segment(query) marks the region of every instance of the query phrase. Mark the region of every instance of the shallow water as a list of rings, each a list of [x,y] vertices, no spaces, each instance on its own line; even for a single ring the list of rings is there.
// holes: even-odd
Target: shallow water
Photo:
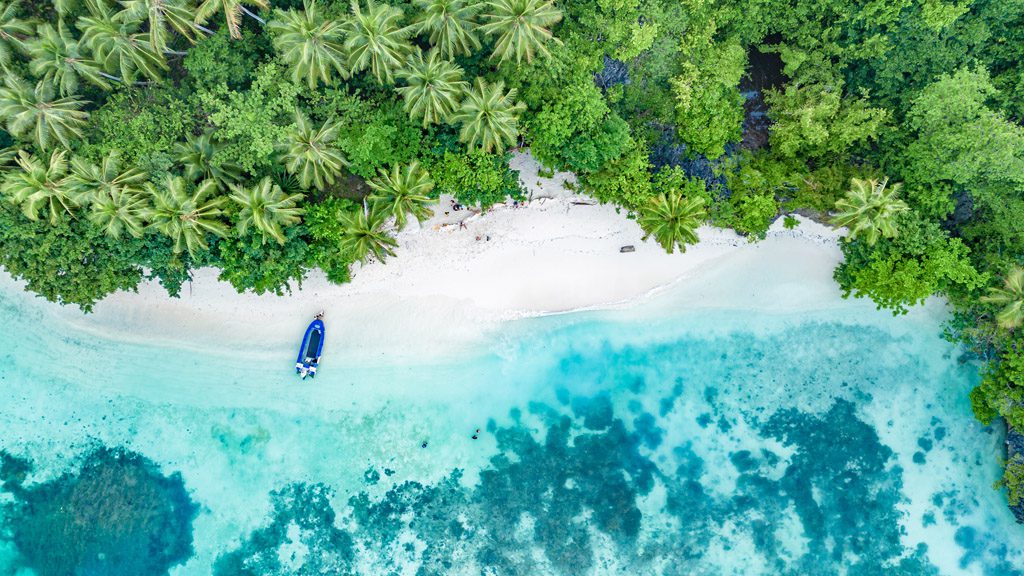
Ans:
[[[972,419],[967,394],[977,379],[976,369],[940,338],[941,326],[933,313],[892,318],[856,301],[813,313],[657,309],[575,314],[516,322],[459,357],[389,366],[384,349],[375,360],[329,349],[317,380],[299,383],[290,372],[292,350],[250,352],[229,346],[207,353],[110,341],[63,326],[48,306],[11,292],[0,294],[0,449],[33,465],[20,491],[59,485],[105,446],[135,452],[182,482],[195,506],[190,557],[170,569],[172,574],[836,574],[1024,574],[1024,528],[1016,525],[993,486],[1002,437]],[[10,535],[24,533],[24,518],[8,510],[0,547],[0,574],[19,573],[28,561]],[[8,491],[0,502],[31,498]]]

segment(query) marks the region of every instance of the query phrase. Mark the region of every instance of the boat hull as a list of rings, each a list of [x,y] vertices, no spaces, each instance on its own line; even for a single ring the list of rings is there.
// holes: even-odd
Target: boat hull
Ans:
[[[304,378],[308,376],[315,377],[321,358],[325,336],[325,327],[323,321],[318,317],[308,326],[303,339],[295,365],[296,372]]]

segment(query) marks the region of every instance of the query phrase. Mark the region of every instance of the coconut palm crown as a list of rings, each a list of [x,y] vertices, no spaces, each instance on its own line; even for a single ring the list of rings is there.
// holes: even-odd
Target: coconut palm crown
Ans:
[[[440,57],[439,51],[434,50],[424,59],[422,53],[418,52],[410,60],[407,67],[398,73],[398,77],[406,82],[406,86],[395,89],[403,98],[405,111],[414,119],[421,119],[424,129],[431,124],[438,124],[446,121],[458,106],[460,97],[469,86],[463,79],[463,70],[457,65]]]
[[[89,114],[80,109],[87,103],[74,97],[55,98],[56,92],[52,82],[40,81],[34,88],[16,76],[9,74],[4,77],[4,84],[0,91],[0,119],[6,122],[7,131],[17,137],[30,139],[40,149],[49,149],[57,145],[69,149],[72,139],[81,138]]]
[[[252,187],[233,185],[230,197],[240,208],[237,227],[240,234],[245,235],[251,227],[262,235],[263,244],[269,237],[281,244],[285,243],[284,227],[300,222],[303,209],[296,205],[304,197],[300,194],[287,195],[268,176]]]
[[[119,152],[113,151],[104,157],[98,165],[82,157],[76,156],[71,159],[71,172],[68,182],[78,204],[87,205],[98,199],[123,192],[130,195],[140,194],[147,179],[146,173],[134,167],[124,167]]]
[[[62,20],[58,20],[56,28],[48,23],[41,24],[37,29],[37,37],[25,42],[27,52],[30,56],[29,69],[33,75],[44,81],[51,82],[59,91],[62,96],[74,95],[78,90],[82,79],[102,88],[110,90],[110,84],[104,76],[99,64],[86,56],[81,42],[75,40],[67,30]]]
[[[319,126],[315,125],[300,112],[296,111],[295,124],[286,132],[285,139],[279,147],[281,151],[281,158],[288,172],[296,176],[303,188],[315,187],[320,190],[333,183],[348,163],[341,151],[331,145],[339,134],[339,127],[336,122],[328,121]]]
[[[112,151],[97,165],[82,157],[74,156],[71,161],[71,173],[68,179],[69,187],[77,204],[88,207],[87,218],[112,238],[118,239],[126,232],[137,239],[144,234],[144,215],[147,202],[142,192],[148,175],[136,168],[124,166],[117,151]]]
[[[496,151],[500,152],[516,143],[518,135],[518,114],[526,109],[524,103],[515,103],[516,91],[512,89],[506,93],[502,81],[490,84],[481,78],[477,78],[473,88],[468,91],[459,109],[451,118],[451,123],[461,123],[460,140],[466,143],[470,150],[481,149],[486,152]]]
[[[0,69],[8,70],[13,54],[21,48],[23,40],[33,34],[33,29],[31,23],[16,16],[20,9],[20,3],[16,0],[11,2],[0,2]]]
[[[909,210],[909,206],[898,197],[902,184],[898,183],[888,186],[888,178],[879,181],[875,179],[865,180],[854,178],[851,182],[851,188],[844,197],[836,202],[837,213],[833,217],[833,224],[850,228],[850,239],[863,239],[870,245],[874,245],[881,237],[892,238],[898,235],[896,216]]]
[[[49,156],[48,160],[44,161],[24,151],[20,151],[15,159],[18,169],[7,173],[0,189],[10,202],[20,207],[24,215],[31,220],[37,220],[44,214],[51,225],[55,225],[66,215],[73,215],[75,206],[68,180],[68,169],[67,152],[63,150],[55,150]]]
[[[476,31],[478,27],[476,16],[483,5],[467,0],[413,0],[420,12],[415,22],[418,32],[428,34],[430,44],[449,60],[457,55],[471,56],[473,52],[481,48],[481,42]]]
[[[697,243],[698,239],[696,230],[706,218],[704,199],[700,197],[685,197],[681,194],[664,193],[654,197],[640,211],[638,222],[645,233],[644,240],[652,236],[669,253],[673,253],[678,245],[680,252],[685,252],[687,244]]]
[[[518,64],[524,60],[529,63],[538,55],[545,57],[551,55],[545,43],[558,40],[553,37],[550,27],[562,20],[562,13],[554,4],[552,0],[489,0],[481,16],[485,23],[480,29],[483,33],[496,38],[491,58],[502,61],[513,60]]]
[[[390,214],[383,210],[376,207],[368,208],[365,207],[353,210],[347,210],[338,215],[338,219],[342,227],[341,249],[355,260],[364,262],[372,256],[382,262],[389,256],[395,256],[394,248],[398,246],[396,240],[383,229]]]
[[[269,0],[203,0],[196,8],[195,22],[201,24],[207,23],[211,17],[219,12],[222,12],[231,37],[235,39],[241,39],[241,24],[243,13],[263,23],[261,19],[246,8],[246,5],[261,9],[267,9],[271,6]]]
[[[194,258],[203,250],[209,249],[206,239],[207,234],[225,237],[228,232],[228,227],[220,218],[223,213],[221,207],[228,198],[223,196],[217,196],[218,184],[212,180],[204,180],[190,190],[190,183],[181,176],[167,176],[160,186],[150,183],[146,183],[146,192],[152,204],[146,209],[145,216],[151,227],[173,240],[173,250],[176,255],[186,251]]]
[[[188,136],[186,142],[180,142],[176,144],[174,150],[177,162],[184,167],[186,177],[193,181],[205,179],[211,179],[217,182],[222,188],[242,178],[242,168],[236,164],[229,162],[219,161],[214,158],[223,145],[213,141],[211,133],[205,133],[198,136]]]
[[[1010,330],[1020,328],[1024,323],[1024,267],[1013,265],[1003,279],[1003,286],[990,288],[988,295],[981,298],[981,302],[996,304],[1003,307],[996,315],[996,322],[1000,327]]]
[[[86,0],[87,14],[78,18],[77,27],[83,32],[80,42],[87,46],[93,55],[93,60],[111,77],[127,83],[134,82],[140,75],[159,82],[163,72],[168,69],[162,50],[152,44],[147,34],[141,32],[140,21],[119,16],[105,0]]]
[[[408,54],[413,50],[407,39],[412,33],[412,29],[401,25],[403,14],[400,9],[386,4],[378,4],[371,0],[367,0],[367,7],[364,12],[357,0],[352,0],[350,18],[344,23],[347,36],[345,47],[349,54],[349,64],[352,74],[367,69],[379,83],[393,83],[393,75],[404,63]]]
[[[404,167],[396,165],[389,172],[381,169],[378,177],[367,182],[373,191],[368,199],[394,218],[396,227],[400,230],[407,224],[407,215],[411,215],[419,221],[430,217],[431,211],[428,206],[433,202],[428,195],[434,187],[434,183],[429,173],[420,166],[418,162],[414,161]]]
[[[337,77],[345,78],[349,75],[346,65],[347,56],[344,50],[344,34],[340,22],[326,19],[320,14],[315,0],[304,3],[304,11],[287,11],[277,10],[275,18],[268,23],[268,28],[273,35],[273,43],[280,56],[291,68],[293,81],[298,82],[305,81],[310,89],[316,88],[318,81],[328,85]]]
[[[170,30],[178,32],[191,43],[195,42],[196,25],[195,20],[195,10],[188,0],[119,0],[123,8],[115,17],[118,21],[129,22],[143,20],[147,21],[147,40],[154,49],[161,52],[167,49],[168,44],[172,37]]]

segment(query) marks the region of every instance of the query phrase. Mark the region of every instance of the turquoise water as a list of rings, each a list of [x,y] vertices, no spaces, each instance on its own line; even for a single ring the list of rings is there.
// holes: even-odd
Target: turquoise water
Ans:
[[[318,379],[299,383],[290,372],[292,350],[223,349],[209,353],[112,341],[60,325],[49,307],[18,294],[0,293],[0,447],[5,455],[0,574],[59,573],[72,564],[83,574],[325,574],[1024,574],[1024,528],[1015,524],[993,484],[1003,437],[972,420],[967,393],[977,379],[976,368],[943,340],[934,313],[893,319],[858,301],[815,313],[770,314],[747,311],[600,312],[512,322],[473,349],[433,360],[392,365],[332,350]],[[88,543],[75,535],[91,530]]]

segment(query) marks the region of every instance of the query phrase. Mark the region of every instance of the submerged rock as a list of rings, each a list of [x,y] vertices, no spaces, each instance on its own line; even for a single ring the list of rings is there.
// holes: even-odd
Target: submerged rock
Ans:
[[[32,487],[22,487],[20,481],[9,487],[10,476],[5,473],[5,489],[16,497],[5,512],[7,528],[25,564],[40,576],[91,575],[165,575],[171,566],[184,562],[192,553],[192,522],[199,508],[190,499],[179,473],[164,476],[151,461],[136,453],[118,449],[100,448],[87,455],[78,471],[66,473],[58,478]]]

